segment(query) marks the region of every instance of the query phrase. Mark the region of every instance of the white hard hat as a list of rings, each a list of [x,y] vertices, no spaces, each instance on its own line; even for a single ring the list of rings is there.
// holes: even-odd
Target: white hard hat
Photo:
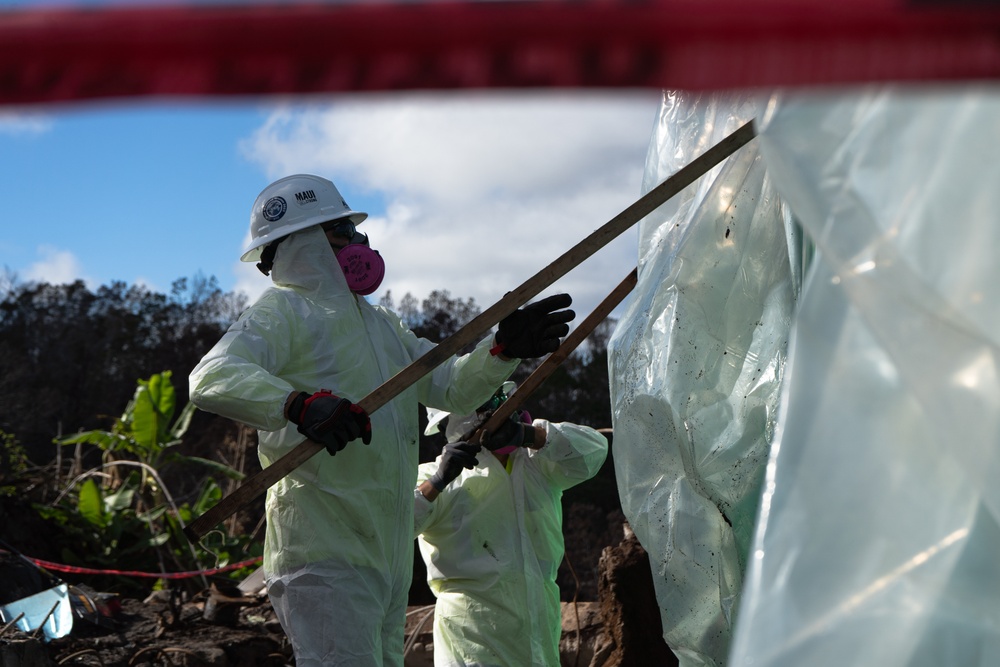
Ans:
[[[454,442],[467,432],[478,420],[478,410],[469,414],[449,419],[445,432],[448,443]],[[429,436],[440,432],[440,423],[452,415],[449,412],[433,408],[427,408],[428,424],[423,434]],[[510,395],[517,386],[513,381],[505,381],[496,394],[502,393],[505,397]]]
[[[308,174],[300,174],[283,178],[267,186],[258,196],[252,207],[250,219],[251,242],[240,258],[242,262],[254,262],[259,261],[263,247],[274,241],[311,226],[338,219],[347,218],[357,225],[367,218],[367,213],[352,211],[331,180]]]
[[[424,431],[424,435],[428,436],[436,434],[440,431],[440,423],[445,419],[449,417],[450,413],[446,411],[433,408],[427,408],[428,423]]]

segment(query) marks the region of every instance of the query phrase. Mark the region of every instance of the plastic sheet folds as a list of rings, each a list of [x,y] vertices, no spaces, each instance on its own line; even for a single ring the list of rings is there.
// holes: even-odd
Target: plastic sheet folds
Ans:
[[[786,208],[775,194],[755,140],[641,222],[639,280],[635,293],[609,344],[616,473],[625,514],[650,557],[665,639],[685,667],[723,665],[730,645],[770,444],[774,431],[793,309],[800,284],[801,242]],[[646,160],[645,192],[744,123],[764,113],[767,99],[667,94]]]
[[[1000,468],[1000,370],[997,363],[1000,308],[995,252],[1000,245],[1000,160],[1000,92],[995,87],[931,89],[884,88],[777,97],[756,106],[745,100],[666,96],[646,167],[650,181],[664,177],[738,119],[757,115],[760,137],[712,174],[643,223],[638,293],[610,342],[616,462],[624,508],[651,557],[665,636],[684,666],[809,667],[984,667],[1000,664]],[[805,232],[799,239],[784,206]]]
[[[941,89],[886,89],[789,98],[777,102],[758,139],[775,185],[816,244],[818,253],[795,319],[780,426],[775,439],[730,664],[736,666],[984,667],[1000,664],[1000,448],[1000,375],[997,364],[1000,312],[996,252],[1000,245],[1000,123],[1000,96],[996,87]]]

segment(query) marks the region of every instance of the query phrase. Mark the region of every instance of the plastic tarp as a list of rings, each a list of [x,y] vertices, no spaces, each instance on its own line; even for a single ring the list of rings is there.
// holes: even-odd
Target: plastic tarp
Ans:
[[[801,283],[801,239],[785,206],[775,194],[755,140],[642,221],[640,228],[639,280],[632,298],[609,343],[609,351],[616,472],[624,513],[649,556],[661,614],[663,637],[685,667],[724,665],[731,639],[770,443],[774,431],[792,314]],[[650,146],[642,190],[647,191],[712,145],[766,109],[767,98],[665,94]]]
[[[736,666],[986,667],[1000,664],[1000,376],[998,372],[1000,207],[1000,89],[888,89],[793,97],[779,101],[757,138],[776,186],[816,245],[818,259],[804,289],[794,327],[779,428],[773,446],[730,664]]]

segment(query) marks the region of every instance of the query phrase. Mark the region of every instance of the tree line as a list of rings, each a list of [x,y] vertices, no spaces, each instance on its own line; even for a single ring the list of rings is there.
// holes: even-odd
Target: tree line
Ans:
[[[15,436],[33,461],[43,462],[55,456],[54,439],[81,430],[107,428],[129,400],[139,379],[170,370],[178,396],[186,402],[188,373],[249,304],[245,294],[222,291],[216,278],[200,276],[175,280],[168,295],[118,281],[91,290],[81,281],[59,285],[32,282],[22,283],[8,277],[0,304],[0,431]],[[614,323],[605,321],[531,398],[526,406],[534,415],[558,421],[570,421],[599,428],[611,426],[606,344]],[[416,334],[439,343],[482,312],[472,298],[454,298],[448,290],[436,290],[421,301],[408,292],[397,305],[389,292],[379,302],[397,313]],[[428,460],[439,452],[442,440],[431,438],[422,443],[421,460]],[[206,427],[213,417],[200,414],[188,435],[197,442],[201,425]],[[524,362],[513,379],[521,382],[534,367]]]
[[[81,280],[69,284],[19,283],[8,276],[0,287],[0,515],[7,514],[6,536],[37,557],[55,559],[83,566],[106,566],[99,549],[79,550],[85,536],[108,551],[104,559],[111,563],[125,541],[108,542],[108,533],[129,535],[135,545],[157,537],[120,527],[142,524],[140,507],[104,515],[100,526],[75,520],[74,503],[127,489],[130,480],[104,479],[101,491],[91,482],[76,484],[78,472],[102,470],[109,459],[129,458],[129,449],[107,440],[123,437],[137,388],[157,376],[172,382],[179,410],[188,402],[188,374],[249,304],[245,294],[222,291],[214,276],[175,280],[168,295],[118,281],[91,291]],[[206,489],[231,494],[238,481],[203,467],[192,474],[191,457],[209,459],[247,476],[261,470],[255,454],[256,430],[196,409],[179,447],[168,456],[159,456],[158,473],[184,514],[205,502]],[[602,428],[611,426],[606,346],[615,322],[608,321],[599,326],[524,405],[533,416]],[[588,586],[581,594],[595,600],[597,561],[602,547],[611,542],[607,517],[620,509],[611,456],[595,478],[568,491],[563,499],[567,522],[567,554]],[[408,293],[397,304],[389,292],[379,302],[397,313],[417,335],[439,343],[482,312],[473,299],[453,297],[448,290],[437,290],[421,300]],[[260,498],[232,517],[225,536],[214,552],[239,562],[260,539],[264,500]],[[412,604],[431,603],[419,557],[415,557]],[[443,433],[420,439],[420,462],[434,460],[445,443]],[[568,600],[574,597],[575,573],[560,570],[559,583]],[[522,363],[512,379],[521,383],[541,360]],[[160,559],[185,555],[183,548],[154,550]],[[92,443],[81,452],[79,445],[64,452],[56,440]],[[51,525],[44,530],[37,529],[31,517],[39,511]],[[94,438],[73,435],[96,430],[107,446],[93,446]],[[186,569],[176,562],[166,569]],[[421,428],[426,424],[426,414],[420,413]],[[57,503],[70,489],[74,494]]]

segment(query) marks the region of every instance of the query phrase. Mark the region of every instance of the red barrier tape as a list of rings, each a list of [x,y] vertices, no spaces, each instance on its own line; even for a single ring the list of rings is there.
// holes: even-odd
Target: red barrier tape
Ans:
[[[500,88],[641,88],[707,90],[828,85],[873,82],[983,81],[1000,78],[1000,4],[979,0],[802,0],[790,1],[705,0],[476,1],[394,2],[184,2],[98,7],[80,1],[65,7],[6,7],[0,13],[0,106],[137,96],[248,96],[415,89]]]
[[[164,579],[179,579],[192,578],[198,576],[207,576],[238,569],[262,562],[262,556],[223,567],[205,570],[173,573],[155,573],[121,570],[104,570],[64,565],[28,557],[29,560],[40,567],[50,570],[68,573],[85,574],[113,575]]]

